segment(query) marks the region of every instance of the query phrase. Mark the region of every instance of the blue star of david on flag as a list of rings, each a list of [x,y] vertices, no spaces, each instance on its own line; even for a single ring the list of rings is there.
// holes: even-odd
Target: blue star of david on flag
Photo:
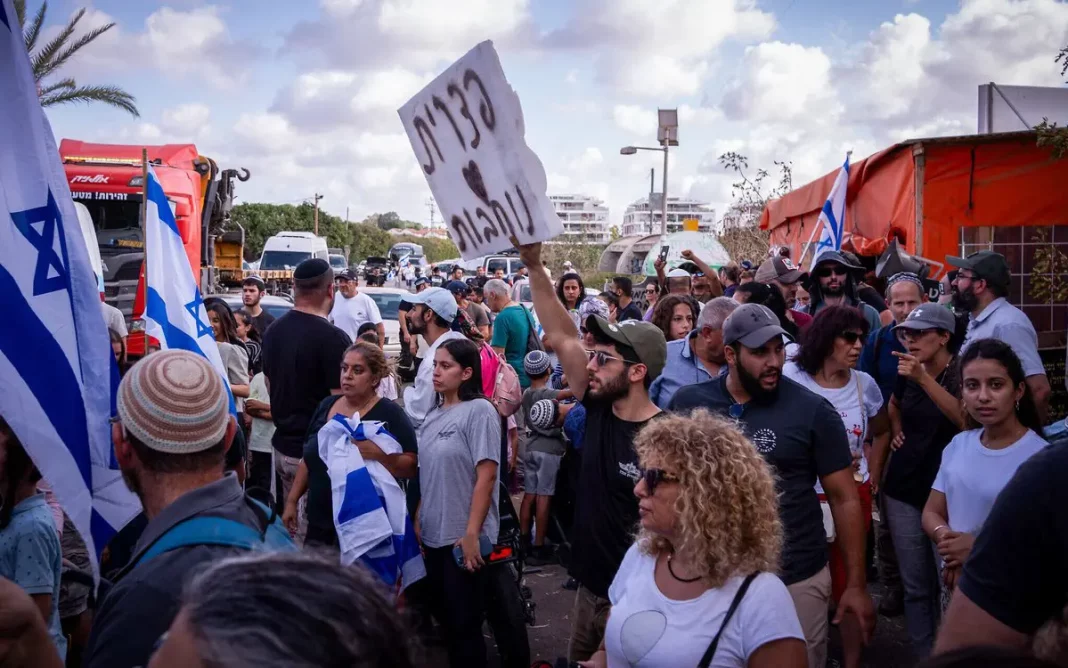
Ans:
[[[70,278],[67,268],[67,254],[61,214],[51,191],[48,190],[46,206],[10,213],[16,227],[38,252],[34,271],[33,290],[34,296],[39,296],[60,290],[70,292]],[[62,261],[55,249],[57,235],[62,255]],[[40,232],[35,226],[40,224]]]
[[[196,338],[203,336],[213,336],[213,330],[200,319],[200,310],[203,305],[203,300],[198,290],[192,301],[184,305],[185,309],[190,313],[194,321],[196,329]]]
[[[815,267],[818,262],[819,255],[825,251],[840,251],[843,240],[848,184],[850,172],[850,151],[846,157],[819,215],[816,229],[820,230],[819,240],[814,247],[813,259],[810,266]]]

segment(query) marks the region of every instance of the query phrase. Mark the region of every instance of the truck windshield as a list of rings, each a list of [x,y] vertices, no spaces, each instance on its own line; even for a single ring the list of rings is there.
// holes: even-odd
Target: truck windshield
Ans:
[[[261,270],[276,270],[293,269],[301,262],[312,257],[311,252],[285,251],[264,251],[259,268]]]
[[[331,267],[336,270],[343,270],[347,269],[347,262],[344,256],[331,254],[329,260]]]
[[[397,320],[401,298],[401,293],[383,292],[365,292],[377,305],[382,318],[388,320]]]

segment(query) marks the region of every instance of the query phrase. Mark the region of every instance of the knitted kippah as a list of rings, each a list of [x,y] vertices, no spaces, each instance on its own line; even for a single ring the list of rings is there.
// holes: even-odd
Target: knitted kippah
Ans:
[[[536,401],[532,404],[529,415],[529,422],[531,426],[542,431],[548,431],[554,426],[558,416],[558,408],[556,402],[550,399],[544,399]]]
[[[527,375],[536,376],[540,376],[549,371],[551,365],[551,361],[549,357],[544,351],[536,350],[529,351],[524,359],[524,369]]]
[[[218,372],[205,358],[190,352],[179,350],[167,350],[148,355],[132,367],[121,381],[117,399],[118,414],[124,428],[144,445],[156,451],[172,454],[183,454],[199,452],[215,446],[223,439],[230,417],[227,390]]]

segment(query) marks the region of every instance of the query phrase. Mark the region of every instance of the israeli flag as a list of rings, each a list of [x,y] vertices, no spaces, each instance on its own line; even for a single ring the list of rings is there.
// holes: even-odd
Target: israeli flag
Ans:
[[[410,262],[409,257],[407,254],[400,259],[399,265],[401,268],[405,268],[409,266]]]
[[[426,576],[425,566],[407,507],[404,491],[389,471],[379,462],[364,460],[354,441],[370,441],[387,454],[399,454],[403,449],[381,421],[360,421],[358,414],[350,419],[339,414],[325,424],[317,434],[320,457],[326,466],[331,481],[335,528],[338,536],[342,565],[350,565],[358,560],[391,587],[399,584],[401,589]]]
[[[850,168],[850,153],[848,153],[818,218],[818,222],[823,223],[820,237],[815,249],[811,266],[815,266],[821,253],[827,251],[841,251],[845,218],[846,201]]]
[[[153,169],[149,166],[145,215],[145,247],[147,267],[147,301],[145,310],[146,332],[159,341],[161,350],[176,349],[189,351],[206,358],[219,372],[228,390],[230,385],[199,288],[194,278],[179,230],[164,191]],[[229,400],[231,413],[237,415],[232,393]]]
[[[0,119],[0,230],[0,312],[5,320],[0,327],[0,414],[25,448],[88,546],[94,574],[98,573],[97,554],[115,532],[140,511],[140,504],[122,481],[120,472],[108,465],[113,461],[109,418],[118,375],[101,306],[99,289],[50,125],[40,105],[23,38],[10,0],[0,0]]]

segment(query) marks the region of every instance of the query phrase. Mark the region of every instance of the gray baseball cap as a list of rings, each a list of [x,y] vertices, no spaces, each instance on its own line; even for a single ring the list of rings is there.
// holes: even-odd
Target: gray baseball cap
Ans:
[[[761,347],[775,336],[789,335],[781,326],[778,318],[769,308],[760,304],[743,304],[733,311],[727,318],[723,326],[723,340],[725,344],[741,343],[745,347],[753,349]]]
[[[905,329],[916,331],[922,331],[936,329],[952,332],[956,331],[956,321],[951,309],[936,303],[925,303],[916,307],[903,322],[894,327],[894,331]]]

